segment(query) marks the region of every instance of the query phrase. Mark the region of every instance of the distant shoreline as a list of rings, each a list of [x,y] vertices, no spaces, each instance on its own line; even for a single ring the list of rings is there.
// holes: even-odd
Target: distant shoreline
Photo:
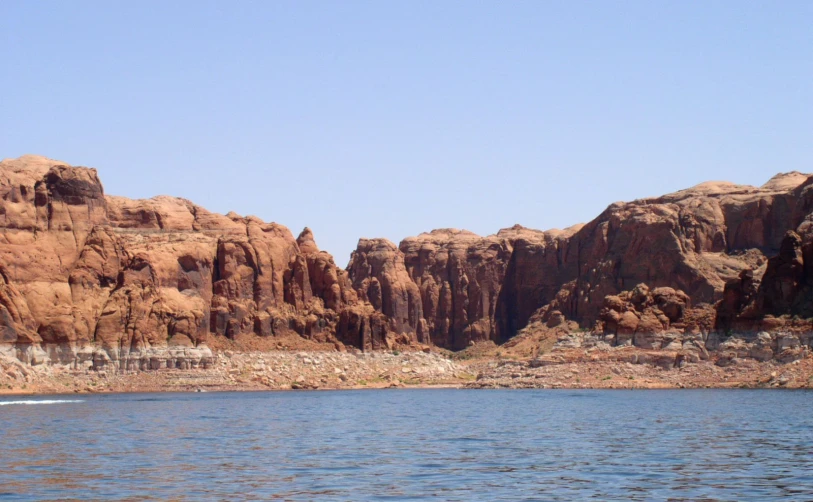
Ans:
[[[1,360],[0,396],[74,395],[152,392],[235,392],[310,390],[417,389],[614,389],[637,390],[651,389],[746,388],[813,388],[813,356],[786,363],[773,360],[762,362],[750,358],[736,359],[721,366],[719,361],[705,360],[674,366],[675,353],[627,348],[599,352],[580,349],[558,350],[542,357],[525,359],[485,356],[462,360],[450,358],[448,354],[413,352],[344,353],[311,351],[231,352],[218,353],[213,365],[206,369],[135,371],[118,372],[71,369],[65,366],[30,366]]]

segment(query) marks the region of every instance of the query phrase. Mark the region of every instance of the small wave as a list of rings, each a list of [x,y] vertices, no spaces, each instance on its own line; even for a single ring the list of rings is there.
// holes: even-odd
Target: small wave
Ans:
[[[21,400],[19,401],[0,401],[0,406],[9,405],[22,405],[45,404],[50,404],[73,403],[78,403],[85,402],[82,400]]]

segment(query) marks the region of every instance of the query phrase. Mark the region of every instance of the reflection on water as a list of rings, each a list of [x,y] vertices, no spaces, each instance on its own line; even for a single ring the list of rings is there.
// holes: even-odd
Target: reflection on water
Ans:
[[[1,400],[0,500],[113,499],[174,500],[357,500],[437,498],[443,500],[655,500],[813,500],[813,393],[802,391],[757,390],[650,391],[552,391],[381,390],[357,391],[262,393],[148,394],[83,396],[83,401],[51,399]]]

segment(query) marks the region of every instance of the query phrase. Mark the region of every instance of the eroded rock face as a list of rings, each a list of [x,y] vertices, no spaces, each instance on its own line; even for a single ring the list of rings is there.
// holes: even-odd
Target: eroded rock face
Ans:
[[[760,188],[713,182],[657,198],[614,204],[587,225],[543,232],[515,226],[484,238],[463,230],[442,229],[405,239],[398,246],[384,239],[361,239],[346,270],[339,268],[330,254],[319,250],[312,232],[306,228],[296,239],[286,227],[251,217],[214,214],[184,199],[163,196],[143,201],[106,195],[95,170],[28,155],[0,163],[0,346],[31,361],[51,360],[87,361],[87,349],[100,350],[119,369],[151,367],[144,358],[158,350],[203,348],[211,338],[238,340],[296,336],[341,349],[348,345],[364,349],[391,349],[404,344],[434,344],[456,350],[478,341],[506,342],[526,326],[590,328],[616,343],[664,349],[687,337],[734,330],[756,332],[805,331],[813,312],[813,179],[799,173],[779,175]],[[752,350],[759,358],[768,354],[765,342]]]
[[[437,230],[403,240],[399,246],[410,279],[418,287],[426,331],[434,344],[453,349],[461,349],[473,342],[498,339],[495,321],[498,299],[513,248],[513,242],[521,235],[534,239],[544,239],[544,233],[516,227],[484,238],[470,232],[451,229]]]
[[[93,360],[93,367],[112,365],[123,370],[198,365],[194,350],[205,349],[208,336],[233,338],[289,336],[294,335],[341,348],[346,343],[366,349],[388,348],[415,340],[408,318],[393,301],[392,317],[379,313],[358,295],[345,271],[337,267],[329,254],[320,251],[308,228],[296,240],[286,227],[231,213],[225,216],[211,213],[187,200],[163,196],[141,201],[105,195],[96,171],[34,156],[0,162],[0,212],[3,231],[0,243],[0,345],[31,362],[49,359],[75,363]],[[193,356],[154,356],[169,351]]]
[[[354,288],[362,301],[368,302],[377,311],[384,314],[389,320],[389,329],[400,335],[415,335],[415,341],[424,340],[423,309],[420,291],[407,272],[404,262],[404,255],[394,244],[385,239],[360,239],[356,252],[352,254],[348,269]]]
[[[631,290],[605,297],[598,324],[599,330],[603,333],[605,341],[614,345],[633,345],[641,348],[658,350],[673,347],[681,347],[685,335],[689,340],[692,336],[712,331],[715,320],[715,310],[709,305],[692,306],[692,299],[682,291],[667,287],[651,289],[643,282]]]
[[[405,239],[399,247],[411,281],[419,288],[425,327],[433,343],[457,350],[474,341],[489,339],[503,343],[525,327],[535,322],[558,324],[573,321],[591,329],[597,321],[607,321],[619,330],[619,338],[634,338],[636,332],[668,333],[672,331],[706,332],[721,328],[716,314],[727,324],[740,319],[739,328],[754,331],[784,326],[774,320],[763,321],[767,316],[798,315],[813,317],[813,247],[813,181],[801,172],[775,176],[761,188],[714,181],[661,197],[613,204],[591,223],[562,231],[539,232],[515,227],[486,238],[468,232],[444,229]],[[618,319],[602,319],[606,298],[634,288],[638,284],[646,284],[654,291],[677,290],[689,308],[688,319],[663,321],[666,313],[655,308],[617,310]],[[374,267],[358,268],[348,268],[355,287],[372,292],[371,304],[382,313],[376,297],[382,279]],[[375,252],[386,254],[393,271],[401,258],[391,243]],[[369,240],[362,241],[356,255],[370,255]],[[410,290],[409,283],[397,276],[400,290]],[[409,327],[417,331],[422,322],[411,317]],[[640,343],[653,346],[664,344],[654,339]]]
[[[604,297],[628,290],[642,282],[652,288],[670,287],[684,291],[695,304],[714,304],[723,298],[726,284],[740,279],[740,274],[750,269],[759,277],[769,258],[779,253],[785,233],[801,224],[810,208],[804,187],[810,182],[804,174],[793,173],[778,176],[761,188],[723,183],[709,183],[661,197],[611,205],[605,212],[569,237],[551,246],[544,243],[517,242],[509,271],[516,285],[505,290],[506,307],[515,309],[515,315],[506,316],[499,322],[509,334],[537,313],[533,308],[561,311],[567,317],[588,326],[599,317]]]
[[[792,211],[787,211],[789,220],[776,252],[760,266],[746,269],[738,277],[727,282],[719,309],[717,328],[723,331],[748,331],[789,329],[811,331],[810,323],[805,321],[813,318],[813,180],[807,179],[790,191],[784,206],[792,207]],[[776,225],[776,231],[783,227]],[[773,179],[783,180],[778,176]]]
[[[369,302],[375,310],[390,318],[391,329],[397,333],[414,335],[417,341],[456,350],[467,347],[471,343],[485,340],[504,341],[511,336],[501,336],[499,318],[516,317],[515,299],[501,301],[501,294],[510,295],[523,280],[512,281],[508,274],[516,242],[527,242],[552,247],[579,228],[541,232],[516,225],[490,236],[482,237],[464,230],[442,229],[404,239],[398,247],[384,239],[362,239],[352,257],[348,272],[361,299]],[[540,306],[533,301],[526,307],[531,313]]]

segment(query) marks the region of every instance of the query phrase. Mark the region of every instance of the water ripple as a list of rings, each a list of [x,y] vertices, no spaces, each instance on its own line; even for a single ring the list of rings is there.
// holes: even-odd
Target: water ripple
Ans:
[[[768,390],[628,391],[474,391],[443,389],[322,392],[161,394],[89,396],[83,402],[51,399],[0,401],[3,433],[0,437],[0,500],[235,500],[416,500],[435,497],[445,500],[813,500],[813,392]],[[13,404],[54,404],[74,402],[71,406],[9,406]]]

